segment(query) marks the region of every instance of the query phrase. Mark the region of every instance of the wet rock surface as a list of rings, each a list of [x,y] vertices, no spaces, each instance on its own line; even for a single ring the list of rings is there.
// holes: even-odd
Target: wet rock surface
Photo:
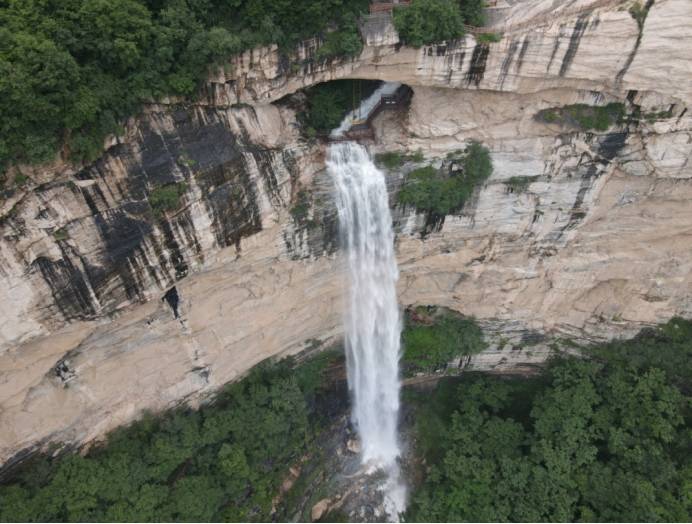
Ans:
[[[319,521],[326,522],[345,519],[351,522],[384,522],[391,521],[393,517],[388,515],[385,506],[383,486],[386,480],[385,473],[362,464],[360,455],[348,447],[357,437],[349,423],[347,415],[343,414],[319,439],[319,447],[306,457],[301,465],[301,474],[292,486],[295,492],[288,491],[284,496],[279,510],[290,522],[311,521]]]

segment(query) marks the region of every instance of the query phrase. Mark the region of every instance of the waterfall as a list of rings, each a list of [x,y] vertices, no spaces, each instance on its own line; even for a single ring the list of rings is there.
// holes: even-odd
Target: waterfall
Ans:
[[[349,285],[348,304],[344,319],[349,386],[353,399],[352,420],[361,437],[363,461],[386,465],[394,463],[399,451],[397,433],[400,383],[398,369],[401,324],[395,288],[398,274],[393,244],[393,235],[384,174],[376,168],[364,147],[352,142],[330,144],[327,166],[335,182],[340,230],[348,267]]]
[[[368,97],[360,102],[359,107],[349,112],[338,127],[331,132],[331,137],[341,137],[345,132],[349,130],[354,121],[360,119],[367,119],[380,101],[382,96],[394,94],[401,85],[400,83],[392,82],[384,82]]]
[[[349,389],[352,397],[352,421],[361,438],[362,462],[373,469],[383,469],[387,474],[387,481],[383,487],[385,507],[390,516],[396,519],[405,506],[405,487],[401,481],[397,461],[399,455],[398,426],[400,384],[398,367],[400,347],[401,322],[396,293],[398,270],[394,251],[392,223],[384,174],[374,165],[365,147],[353,142],[334,142],[328,147],[327,168],[334,180],[342,246],[347,261],[349,284],[348,302],[344,316],[345,340]]]

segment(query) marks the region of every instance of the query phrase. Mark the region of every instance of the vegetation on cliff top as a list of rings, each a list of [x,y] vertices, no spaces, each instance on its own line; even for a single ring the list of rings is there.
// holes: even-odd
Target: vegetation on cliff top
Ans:
[[[394,23],[401,40],[408,45],[415,47],[460,38],[465,34],[464,24],[479,26],[483,24],[483,15],[482,11],[484,2],[480,0],[413,0],[409,6],[396,8],[394,12]]]
[[[587,349],[588,359],[570,357],[555,360],[541,377],[529,380],[477,375],[443,383],[432,397],[427,393],[415,398],[419,448],[430,467],[421,486],[414,489],[413,501],[406,516],[406,521],[562,521],[631,521],[691,521],[692,454],[690,392],[692,381],[692,322],[674,319],[663,327],[646,331],[632,340],[615,342]]]
[[[236,52],[262,44],[277,43],[286,50],[302,39],[336,29],[326,37],[326,44],[317,58],[322,59],[337,55],[353,55],[360,51],[360,40],[355,22],[357,14],[367,10],[368,0],[21,0],[10,0],[0,3],[0,173],[11,162],[35,163],[50,160],[61,147],[73,160],[90,160],[100,155],[105,135],[118,131],[118,124],[138,110],[141,104],[170,95],[187,97],[193,94],[211,66],[222,63]]]

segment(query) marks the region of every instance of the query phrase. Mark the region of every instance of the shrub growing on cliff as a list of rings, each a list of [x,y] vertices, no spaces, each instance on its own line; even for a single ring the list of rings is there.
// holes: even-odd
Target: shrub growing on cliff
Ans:
[[[496,43],[502,41],[502,34],[496,33],[482,33],[476,36],[476,41],[479,43]]]
[[[446,173],[429,166],[417,169],[408,174],[404,185],[398,193],[398,200],[401,204],[414,206],[417,211],[443,216],[459,211],[472,194],[475,188],[486,180],[492,174],[492,165],[488,149],[477,142],[472,142],[460,156],[457,160],[462,169]]]
[[[405,328],[402,334],[403,354],[402,362],[405,374],[410,375],[420,371],[427,372],[433,372],[444,367],[453,359],[460,356],[476,354],[486,347],[481,329],[473,319],[464,317],[455,312],[440,308],[421,307],[411,310],[407,310],[405,318]]]
[[[535,181],[538,177],[536,176],[513,176],[506,180],[504,183],[510,193],[520,194],[525,192],[527,190],[531,183]]]
[[[180,207],[180,200],[187,188],[186,183],[176,183],[155,188],[150,194],[149,201],[152,208],[157,215],[161,215],[165,212],[176,210]]]
[[[419,150],[412,153],[405,153],[394,151],[379,153],[375,155],[375,162],[379,165],[384,167],[387,169],[396,169],[401,167],[408,161],[419,163],[424,161],[424,157],[422,151]]]
[[[605,131],[622,120],[625,113],[625,106],[621,103],[612,102],[604,106],[592,106],[584,104],[575,104],[557,108],[544,109],[537,114],[536,119],[549,123],[556,123],[574,126],[584,130],[590,130]]]

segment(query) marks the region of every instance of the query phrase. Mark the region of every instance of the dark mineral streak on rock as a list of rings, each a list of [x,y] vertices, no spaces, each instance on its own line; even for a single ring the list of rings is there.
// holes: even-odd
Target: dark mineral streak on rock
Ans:
[[[188,273],[189,268],[182,253],[180,246],[176,238],[171,224],[168,220],[162,219],[160,222],[160,226],[164,236],[164,245],[170,254],[169,258],[175,270],[175,279],[177,280],[186,276]]]
[[[112,292],[110,280],[110,275],[118,275],[127,298],[131,300],[144,300],[143,287],[144,279],[140,266],[134,261],[141,252],[144,239],[151,234],[153,228],[148,219],[149,206],[144,202],[127,201],[118,208],[109,208],[105,198],[99,187],[95,185],[82,189],[82,194],[87,205],[91,211],[94,222],[104,243],[103,270],[100,277],[91,282],[94,291],[99,299]],[[96,202],[102,203],[103,212]]]
[[[252,151],[252,155],[258,167],[264,183],[264,189],[269,198],[270,202],[274,208],[284,208],[286,204],[281,195],[279,185],[274,168],[275,156],[281,156],[277,152],[270,150],[258,150]]]
[[[627,131],[623,131],[619,132],[608,133],[601,138],[598,150],[598,154],[609,161],[611,161],[625,145],[629,132]]]
[[[338,217],[336,211],[335,204],[330,200],[317,206],[312,202],[314,217],[303,224],[298,225],[297,229],[284,231],[283,236],[287,252],[293,261],[303,258],[314,258],[335,253],[339,246]],[[331,196],[324,195],[321,197],[331,199]]]
[[[576,22],[566,51],[559,71],[559,76],[562,77],[566,74],[576,54],[582,37],[589,24],[588,23],[589,13],[580,15]]]
[[[635,57],[642,40],[643,35],[643,31],[646,15],[645,15],[641,22],[638,21],[638,33],[636,41],[623,66],[617,74],[616,77],[616,85],[621,84],[623,78],[629,69]],[[643,8],[645,13],[648,14],[649,9],[654,5],[654,0],[648,0]]]
[[[500,75],[498,81],[500,91],[503,86],[518,47],[519,42],[515,40],[512,40],[509,47],[508,51],[501,65]]]
[[[68,257],[52,260],[44,256],[39,256],[31,264],[32,268],[37,268],[50,289],[56,306],[66,320],[91,318],[95,313],[90,293],[83,274],[72,262]]]
[[[421,238],[425,239],[429,234],[441,231],[445,221],[446,215],[436,213],[431,211],[426,213],[425,219],[425,223],[421,232]]]
[[[238,158],[211,169],[197,178],[204,195],[204,202],[212,218],[212,230],[218,245],[223,246],[238,245],[241,238],[260,231],[262,227],[259,206],[257,202],[256,190],[250,178],[242,158]]]
[[[485,72],[486,64],[489,52],[489,45],[484,43],[478,43],[474,48],[470,64],[469,70],[466,75],[466,79],[469,84],[472,82],[478,87],[483,78]]]
[[[582,206],[586,195],[593,185],[594,180],[600,176],[603,172],[603,168],[608,165],[617,154],[624,147],[628,135],[628,131],[620,131],[606,134],[600,137],[596,153],[597,157],[588,164],[582,176],[580,188],[570,213],[570,217],[567,224],[563,229],[562,232],[573,229],[585,218],[586,214]]]
[[[239,136],[233,133],[217,110],[203,107],[186,108],[178,107],[171,113],[152,113],[140,122],[138,143],[114,145],[99,159],[75,175],[75,179],[88,184],[69,184],[70,191],[90,210],[75,227],[94,228],[102,242],[96,246],[74,245],[70,242],[58,241],[63,249],[63,258],[40,256],[32,264],[49,286],[55,306],[66,319],[93,318],[100,309],[106,312],[125,301],[142,301],[148,299],[147,290],[153,285],[163,289],[188,274],[192,265],[204,263],[204,255],[198,235],[211,233],[219,246],[239,245],[241,238],[262,230],[256,184],[261,182],[273,205],[283,206],[277,174],[280,169],[297,170],[290,152],[263,149],[249,142],[247,130]],[[176,183],[199,186],[201,203],[213,219],[209,233],[196,231],[190,208],[185,208],[162,214],[153,212],[148,199],[157,188]],[[243,112],[238,117],[256,119],[254,108],[242,107],[230,111]],[[250,157],[255,161],[260,177],[253,179],[254,167],[247,164]],[[123,169],[127,176],[113,172],[114,166]],[[24,225],[16,221],[12,226],[18,232]]]
[[[164,301],[170,306],[175,318],[179,318],[179,309],[178,311],[179,303],[179,294],[175,285],[166,292],[162,298],[162,301]]]
[[[522,67],[524,58],[529,47],[530,41],[529,35],[525,35],[521,48],[517,59],[516,68],[517,73],[519,73]]]
[[[563,26],[561,25],[557,36],[554,41],[553,46],[552,52],[546,68],[546,73],[549,73],[552,64],[559,48],[561,43],[561,39],[563,35]]]

